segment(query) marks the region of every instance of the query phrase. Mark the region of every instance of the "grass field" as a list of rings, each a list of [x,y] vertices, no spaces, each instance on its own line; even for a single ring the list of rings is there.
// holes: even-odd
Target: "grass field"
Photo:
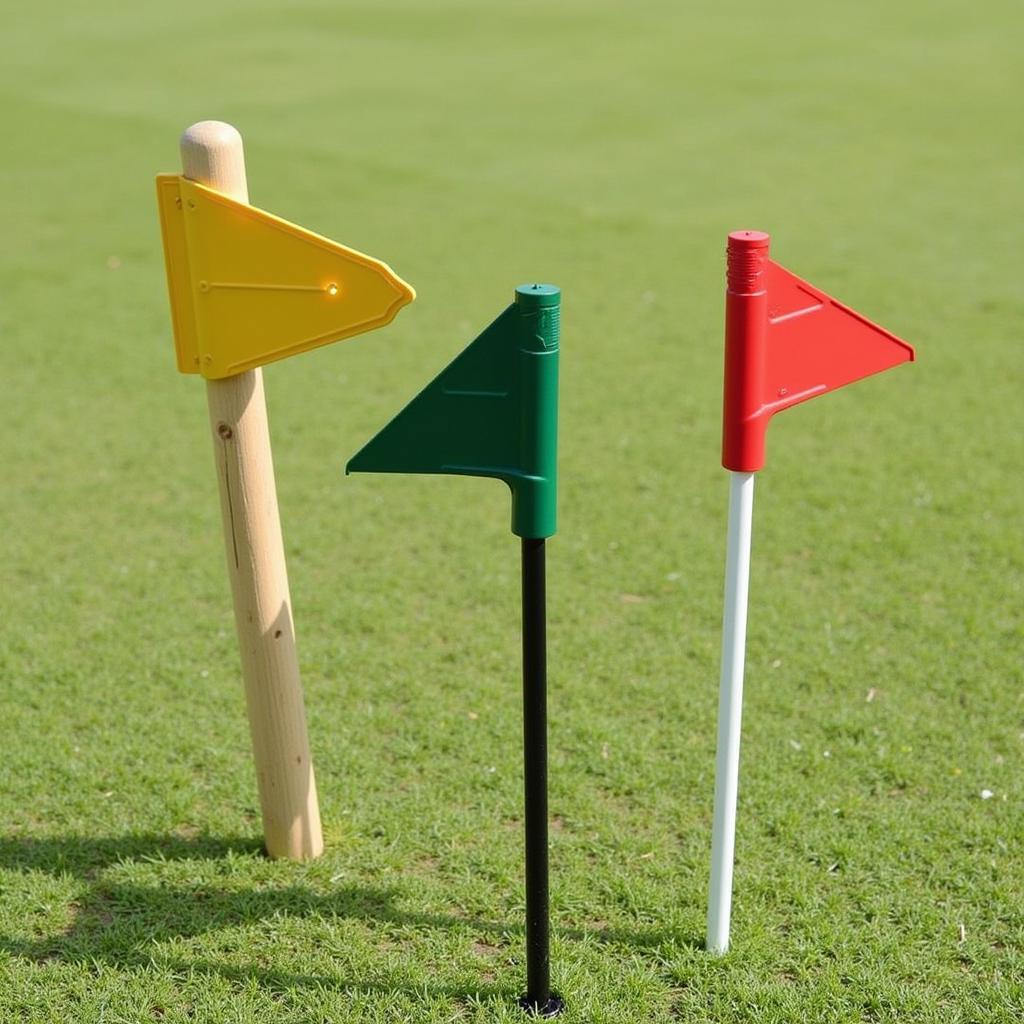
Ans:
[[[512,1022],[523,981],[517,540],[509,533],[507,489],[495,481],[343,476],[344,461],[510,300],[516,283],[544,279],[563,286],[560,534],[549,544],[554,975],[573,1022],[845,1022],[1018,1022],[1024,1015],[1024,736],[1021,358],[1021,5],[1012,1],[842,4],[517,3],[64,3],[8,10],[0,34],[4,150],[0,165],[0,357],[3,385],[0,614],[0,1022]],[[387,260],[420,294],[390,329],[270,367],[266,379],[294,609],[329,852],[307,866],[264,859],[201,381],[175,373],[152,176],[176,168],[179,131],[206,116],[232,120],[245,135],[252,202]],[[724,234],[738,226],[771,230],[778,260],[918,345],[919,362],[788,413],[773,425],[758,491],[732,952],[714,960],[702,948],[710,837],[726,478],[718,463]]]

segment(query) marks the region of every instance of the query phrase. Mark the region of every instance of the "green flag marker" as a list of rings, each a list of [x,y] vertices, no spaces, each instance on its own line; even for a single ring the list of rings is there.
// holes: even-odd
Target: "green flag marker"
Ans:
[[[517,287],[514,302],[350,461],[346,472],[449,474],[494,477],[505,481],[512,491],[512,531],[522,538],[546,538],[556,532],[556,478],[559,308],[560,290],[550,285],[538,284]]]
[[[557,415],[560,290],[550,285],[538,284],[517,287],[513,303],[349,462],[346,471],[443,474],[495,477],[505,481],[512,491],[512,531],[521,538],[522,555],[526,938],[527,991],[519,1003],[531,1015],[550,1018],[561,1012],[564,1001],[550,989],[548,849],[545,539],[556,532]]]

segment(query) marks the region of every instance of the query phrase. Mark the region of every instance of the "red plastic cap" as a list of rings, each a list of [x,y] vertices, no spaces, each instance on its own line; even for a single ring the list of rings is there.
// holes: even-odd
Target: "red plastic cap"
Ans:
[[[725,388],[723,410],[723,466],[738,472],[754,472],[764,467],[765,435],[770,417],[783,409],[914,358],[913,347],[769,260],[770,237],[765,232],[735,231],[728,236],[725,359]]]
[[[727,254],[727,282],[729,291],[747,295],[764,289],[764,273],[771,237],[765,232],[746,230],[731,233],[728,237]]]

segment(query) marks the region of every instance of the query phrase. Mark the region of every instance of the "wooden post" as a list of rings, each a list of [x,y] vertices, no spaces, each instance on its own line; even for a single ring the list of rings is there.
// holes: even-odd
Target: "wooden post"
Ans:
[[[207,381],[209,416],[219,487],[224,535],[267,852],[272,858],[312,859],[322,854],[323,844],[316,786],[310,754],[271,453],[262,371],[258,368],[224,379]],[[248,198],[242,140],[235,128],[222,122],[204,121],[191,126],[180,139],[183,175],[247,204]]]

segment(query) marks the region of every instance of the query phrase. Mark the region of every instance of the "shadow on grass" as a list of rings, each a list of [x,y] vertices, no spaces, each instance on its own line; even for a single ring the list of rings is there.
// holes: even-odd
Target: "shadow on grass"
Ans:
[[[250,856],[263,852],[263,844],[251,837],[216,837],[205,835],[189,838],[166,834],[127,834],[101,838],[72,836],[49,838],[0,837],[0,868],[25,871],[37,870],[56,875],[67,873],[83,879],[91,879],[104,869],[124,861],[153,861],[220,860],[231,854]]]
[[[0,950],[36,961],[90,962],[98,959],[121,968],[145,967],[157,962],[173,970],[216,974],[238,983],[253,982],[276,991],[319,985],[359,993],[425,992],[423,986],[366,982],[342,977],[294,974],[277,970],[200,961],[167,962],[153,956],[152,944],[281,917],[330,920],[353,919],[373,924],[422,929],[456,929],[498,945],[522,936],[523,927],[461,916],[420,913],[398,907],[398,889],[350,884],[323,893],[305,885],[254,888],[250,883],[236,888],[230,875],[211,883],[174,880],[171,884],[139,885],[104,877],[104,869],[129,861],[154,863],[223,860],[232,855],[251,857],[261,851],[261,845],[251,838],[198,836],[190,839],[164,835],[128,835],[108,838],[0,839],[0,868],[26,872],[39,871],[58,876],[66,873],[88,884],[77,900],[72,920],[63,932],[29,940],[0,935]],[[664,930],[633,932],[609,928],[554,930],[560,937],[655,950],[668,944],[703,945]],[[489,985],[428,987],[429,994],[462,999],[511,998],[518,994],[511,988]]]

